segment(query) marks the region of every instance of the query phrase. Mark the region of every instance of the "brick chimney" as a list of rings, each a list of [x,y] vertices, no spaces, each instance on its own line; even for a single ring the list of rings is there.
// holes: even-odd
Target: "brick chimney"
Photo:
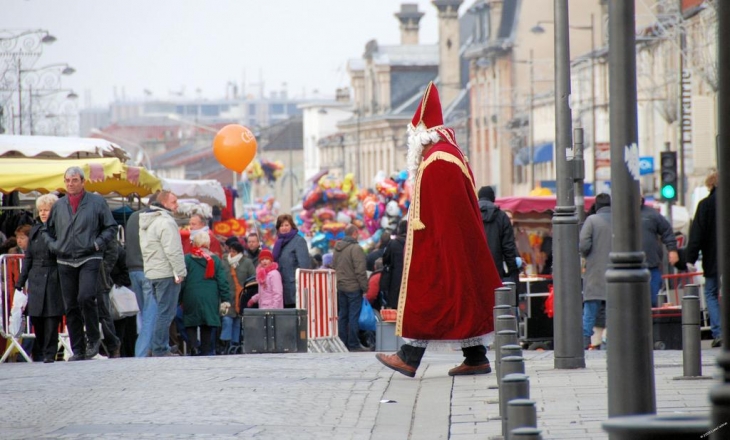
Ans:
[[[419,22],[425,13],[418,11],[418,4],[405,3],[401,5],[401,10],[393,15],[400,21],[401,39],[401,45],[415,45],[419,44]]]
[[[460,42],[459,38],[460,30],[458,18],[458,9],[464,0],[433,0],[432,3],[438,9],[439,29],[439,75],[440,81],[438,86],[442,104],[444,108],[451,104],[458,95],[461,89],[460,60],[459,53],[460,47]]]

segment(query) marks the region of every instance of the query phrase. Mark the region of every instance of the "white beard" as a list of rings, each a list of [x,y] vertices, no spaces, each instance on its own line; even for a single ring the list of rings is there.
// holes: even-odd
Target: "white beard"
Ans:
[[[415,180],[416,173],[423,158],[423,151],[425,146],[439,141],[441,137],[436,131],[428,132],[420,125],[416,128],[413,128],[409,123],[408,130],[408,141],[407,164],[410,179]]]

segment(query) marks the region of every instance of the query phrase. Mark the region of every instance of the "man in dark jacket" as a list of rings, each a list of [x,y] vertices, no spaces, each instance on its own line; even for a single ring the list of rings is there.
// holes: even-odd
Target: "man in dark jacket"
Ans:
[[[115,238],[118,227],[106,202],[101,196],[84,191],[85,178],[83,170],[79,167],[70,167],[65,171],[64,180],[67,193],[53,207],[43,235],[49,248],[57,257],[58,269],[62,294],[65,306],[69,336],[74,354],[69,360],[74,361],[94,358],[98,353],[101,340],[97,307],[97,283],[104,250],[109,242]]]
[[[390,241],[384,251],[382,259],[384,268],[381,277],[380,289],[383,291],[387,308],[397,309],[398,305],[401,285],[403,274],[404,252],[408,223],[407,219],[402,219],[399,223],[396,230],[396,237]]]
[[[494,189],[490,186],[484,186],[478,191],[479,202],[483,223],[485,233],[490,250],[499,274],[503,281],[509,281],[518,282],[518,276],[519,272],[516,262],[517,252],[516,248],[513,228],[509,218],[499,207],[494,204],[495,200]]]
[[[645,263],[651,274],[650,285],[652,307],[657,307],[657,296],[661,288],[662,280],[662,271],[661,267],[663,260],[663,254],[662,243],[666,246],[668,253],[668,258],[669,262],[672,266],[676,264],[679,259],[677,248],[677,241],[672,228],[668,220],[661,215],[657,210],[644,204],[644,200],[642,197],[642,204],[640,210],[642,225],[642,248],[645,254]]]
[[[698,260],[700,251],[702,254],[702,267],[704,272],[705,282],[704,292],[710,319],[711,330],[713,338],[712,347],[718,347],[722,345],[721,321],[720,306],[718,299],[718,293],[719,281],[717,265],[717,246],[716,199],[717,171],[713,171],[706,179],[706,185],[710,191],[709,196],[702,200],[698,205],[694,220],[691,226],[690,235],[687,250],[687,262],[693,264]]]
[[[359,318],[362,306],[363,294],[368,290],[368,282],[366,270],[366,258],[363,250],[359,245],[357,240],[358,234],[358,228],[354,225],[348,225],[345,229],[345,238],[337,242],[335,246],[332,265],[336,272],[338,297],[338,327],[339,335],[346,347],[351,351],[363,351],[368,350],[361,346],[359,338]]]

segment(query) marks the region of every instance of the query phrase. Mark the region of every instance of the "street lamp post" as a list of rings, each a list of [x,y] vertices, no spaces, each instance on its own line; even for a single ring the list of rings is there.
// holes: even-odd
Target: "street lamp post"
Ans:
[[[61,86],[61,75],[68,76],[73,74],[77,71],[66,63],[56,63],[37,68],[29,69],[22,69],[22,62],[18,58],[17,65],[17,82],[19,113],[19,134],[23,135],[23,115],[24,111],[22,103],[23,81],[23,75],[28,75],[35,76],[31,84],[28,84],[28,110],[30,126],[30,134],[34,135],[33,124],[33,85],[37,85],[42,88],[36,88],[36,93],[44,91],[50,92],[44,96],[49,96],[56,91],[61,92],[66,90],[57,88]],[[72,90],[67,97],[73,99],[77,96]],[[50,89],[43,89],[43,87],[54,87]]]
[[[555,146],[556,168],[556,206],[552,220],[555,253],[553,273],[555,296],[554,338],[555,342],[554,365],[557,369],[585,368],[585,362],[582,332],[582,307],[580,265],[578,250],[578,222],[574,197],[574,179],[567,156],[572,149],[572,118],[570,106],[570,58],[568,0],[554,0],[555,38],[555,90],[556,142]]]
[[[607,328],[611,328],[611,341],[608,345],[608,417],[656,413],[656,405],[653,366],[651,310],[649,286],[650,275],[644,263],[644,254],[641,248],[640,189],[639,154],[638,150],[635,21],[634,0],[610,1],[609,8],[609,77],[610,109],[611,169],[612,192],[615,196],[611,201],[613,241],[609,267],[606,273],[607,287]]]
[[[591,85],[590,91],[591,111],[591,133],[593,168],[593,178],[594,194],[597,187],[596,179],[596,138],[596,112],[595,73],[596,65],[595,60],[596,56],[595,39],[595,21],[594,14],[591,12],[590,25],[569,25],[569,29],[576,30],[586,30],[590,31],[591,49],[591,61],[590,65],[591,71],[590,77]],[[544,20],[540,20],[531,28],[531,32],[537,34],[543,34],[545,30],[542,24],[554,24],[554,21]]]
[[[6,72],[14,72],[17,76],[17,86],[19,110],[18,115],[20,127],[20,134],[22,134],[22,92],[21,77],[22,73],[23,59],[29,60],[25,67],[32,66],[33,62],[42,54],[42,47],[55,42],[56,38],[47,31],[42,29],[35,29],[18,32],[7,30],[0,30],[0,71],[4,73],[0,78],[0,90],[5,91],[10,91],[10,96],[6,98],[2,97],[2,106],[12,95],[12,88],[15,84],[12,81],[12,74],[7,76]]]

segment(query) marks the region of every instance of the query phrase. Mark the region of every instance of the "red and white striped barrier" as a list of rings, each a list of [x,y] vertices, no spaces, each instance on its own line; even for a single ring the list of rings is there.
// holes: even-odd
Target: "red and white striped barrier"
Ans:
[[[296,273],[296,302],[297,308],[306,309],[308,320],[308,338],[309,350],[315,352],[348,352],[338,335],[337,293],[336,288],[336,276],[334,271],[326,269],[318,270],[312,270],[298,269]]]

